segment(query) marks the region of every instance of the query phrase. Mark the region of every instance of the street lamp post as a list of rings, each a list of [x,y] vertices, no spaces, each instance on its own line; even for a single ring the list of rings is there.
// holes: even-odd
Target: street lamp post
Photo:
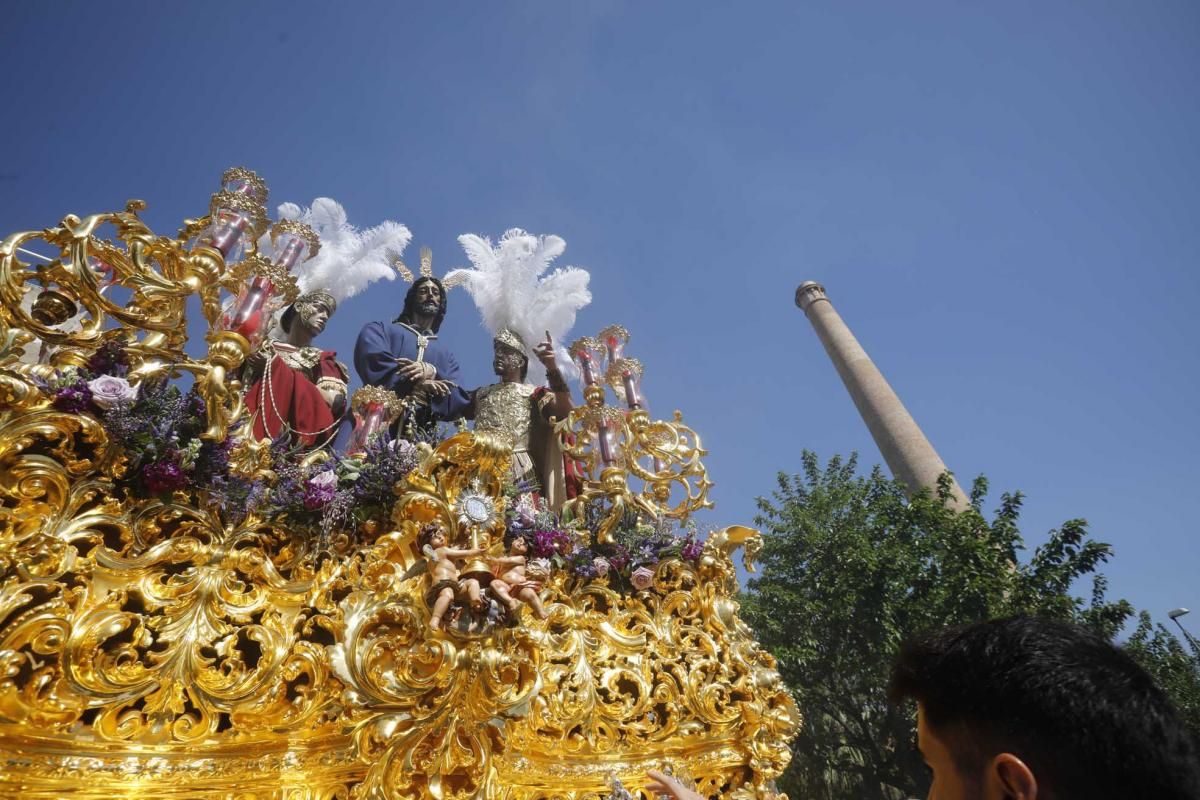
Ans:
[[[1168,616],[1179,628],[1183,634],[1185,639],[1189,644],[1195,657],[1200,661],[1200,650],[1195,639],[1182,625],[1179,618],[1191,612],[1189,609],[1181,607],[1172,610],[1168,612]]]

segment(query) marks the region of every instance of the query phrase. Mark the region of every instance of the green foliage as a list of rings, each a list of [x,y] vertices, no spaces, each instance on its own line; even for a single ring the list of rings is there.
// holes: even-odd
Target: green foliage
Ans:
[[[903,638],[923,630],[1013,614],[1033,614],[1078,621],[1113,637],[1133,612],[1128,603],[1105,601],[1105,580],[1094,571],[1113,554],[1109,545],[1088,539],[1084,520],[1068,520],[1026,559],[1018,525],[1022,496],[1006,493],[990,521],[979,512],[988,489],[983,478],[976,481],[971,496],[974,509],[960,514],[946,506],[949,484],[944,480],[936,497],[924,494],[909,499],[900,483],[885,477],[877,466],[867,477],[856,474],[856,457],[831,459],[823,470],[814,454],[804,453],[802,475],[780,475],[773,500],[760,499],[757,523],[764,529],[763,578],[751,581],[744,599],[744,615],[773,654],[805,717],[804,729],[794,744],[794,759],[780,786],[797,798],[886,798],[926,796],[928,773],[915,751],[914,711],[891,706],[884,694],[892,658]],[[1089,603],[1070,594],[1074,582],[1092,575],[1093,589]]]
[[[1188,649],[1166,626],[1152,624],[1149,613],[1142,611],[1137,627],[1124,646],[1155,678],[1158,683],[1171,697],[1192,733],[1200,740],[1200,655],[1193,649]]]

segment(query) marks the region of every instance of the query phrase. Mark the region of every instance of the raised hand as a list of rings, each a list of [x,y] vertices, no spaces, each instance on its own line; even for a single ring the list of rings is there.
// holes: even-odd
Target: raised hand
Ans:
[[[546,331],[546,336],[545,340],[534,347],[534,354],[543,365],[548,373],[556,371],[557,367],[553,341],[549,331]]]
[[[645,788],[651,791],[661,793],[674,800],[708,800],[703,795],[685,787],[676,779],[658,770],[651,770],[646,773],[650,781]]]

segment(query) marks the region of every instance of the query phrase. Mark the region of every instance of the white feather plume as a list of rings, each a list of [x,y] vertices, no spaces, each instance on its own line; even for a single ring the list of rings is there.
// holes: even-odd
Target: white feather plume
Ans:
[[[297,268],[297,281],[302,293],[320,289],[330,292],[339,303],[361,292],[372,283],[381,279],[395,280],[397,273],[392,264],[401,254],[411,239],[411,232],[399,222],[386,221],[377,226],[360,231],[348,222],[345,209],[332,198],[319,197],[306,209],[292,203],[281,204],[276,211],[281,219],[294,219],[311,226],[320,238],[321,248],[317,255]]]
[[[577,312],[592,301],[588,286],[590,275],[585,269],[567,266],[542,277],[552,262],[565,251],[566,243],[558,235],[537,236],[518,229],[511,229],[504,234],[495,246],[488,238],[466,233],[458,238],[475,269],[457,269],[447,273],[446,280],[460,279],[480,311],[484,325],[493,335],[506,327],[519,334],[529,349],[544,340],[547,331],[554,341],[560,367],[567,373],[573,372],[573,365],[566,351],[564,339],[575,321]],[[530,360],[528,380],[537,385],[545,379],[544,369],[529,351]]]

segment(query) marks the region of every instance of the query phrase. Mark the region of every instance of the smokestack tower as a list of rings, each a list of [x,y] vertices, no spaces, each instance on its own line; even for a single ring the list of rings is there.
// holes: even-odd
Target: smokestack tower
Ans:
[[[806,281],[798,287],[795,298],[797,306],[805,312],[844,383],[893,475],[904,483],[912,493],[926,488],[936,493],[937,479],[947,468],[905,407],[827,298],[824,287],[813,281]],[[954,481],[950,501],[959,511],[970,507],[968,498]]]

